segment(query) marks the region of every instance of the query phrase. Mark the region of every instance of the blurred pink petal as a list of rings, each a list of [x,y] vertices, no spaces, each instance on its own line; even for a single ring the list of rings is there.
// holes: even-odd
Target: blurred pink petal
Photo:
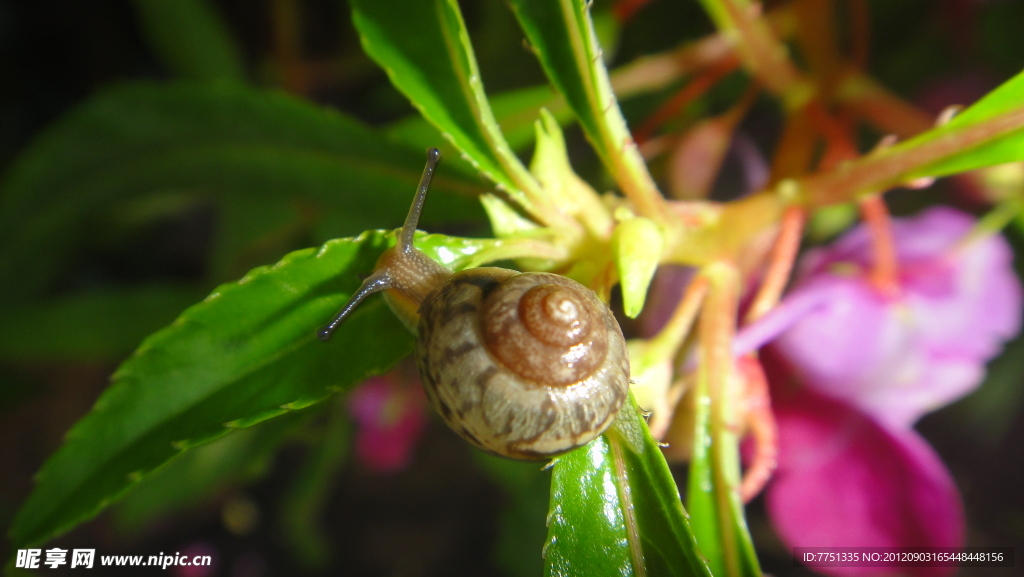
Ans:
[[[694,277],[696,270],[692,267],[668,264],[659,267],[649,289],[647,300],[642,313],[638,319],[640,335],[644,338],[651,338],[658,334],[667,323],[683,296],[687,287]]]
[[[708,196],[728,151],[735,124],[734,120],[724,117],[717,117],[699,122],[684,133],[676,145],[669,161],[669,186],[672,198],[685,200],[702,199]]]
[[[760,189],[768,182],[770,175],[770,167],[767,160],[752,138],[741,130],[736,130],[727,157],[727,162],[730,157],[735,158],[742,169],[745,187],[743,194],[748,194]]]
[[[349,410],[357,425],[355,446],[358,459],[369,470],[382,473],[398,471],[405,468],[411,460],[411,453],[425,426],[425,396],[420,386],[399,384],[382,377],[372,377],[354,389],[349,398]]]
[[[986,362],[1001,350],[1002,343],[1020,331],[1021,285],[1012,268],[1012,251],[1000,235],[993,235],[962,246],[958,244],[973,227],[973,217],[948,208],[935,207],[912,219],[893,219],[893,233],[899,260],[901,294],[893,299],[877,292],[867,277],[871,262],[870,239],[866,227],[858,227],[830,246],[811,251],[803,258],[798,282],[786,301],[815,303],[797,320],[775,341],[776,350],[789,361],[806,385],[822,393],[849,402],[887,425],[908,428],[921,416],[966,395],[981,383]]]
[[[789,547],[955,547],[963,544],[964,518],[957,488],[942,462],[930,447],[912,430],[888,431],[865,415],[842,403],[804,390],[794,394],[775,394],[774,403],[779,429],[779,466],[767,493],[768,511],[781,538]],[[866,576],[892,573],[892,568],[816,568],[832,575]],[[947,575],[953,567],[921,567],[906,569],[908,574],[925,577]]]

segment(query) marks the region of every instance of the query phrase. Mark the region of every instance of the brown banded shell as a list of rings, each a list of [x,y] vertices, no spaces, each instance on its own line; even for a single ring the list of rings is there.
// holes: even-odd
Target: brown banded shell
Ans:
[[[421,305],[418,329],[417,362],[429,399],[450,427],[482,450],[515,458],[546,458],[583,445],[604,432],[628,396],[629,365],[624,338],[611,312],[589,289],[570,279],[549,273],[521,273],[501,268],[481,268],[457,273]]]
[[[624,338],[611,312],[590,289],[564,277],[545,273],[521,273],[501,268],[481,268],[453,274],[414,247],[415,230],[441,152],[431,147],[415,198],[402,229],[396,233],[397,244],[383,253],[374,271],[327,324],[316,331],[317,337],[326,341],[367,296],[384,291],[387,302],[407,327],[416,330],[419,372],[431,403],[451,428],[482,450],[513,458],[528,459],[554,456],[585,444],[602,433],[610,424],[628,396],[629,365]]]

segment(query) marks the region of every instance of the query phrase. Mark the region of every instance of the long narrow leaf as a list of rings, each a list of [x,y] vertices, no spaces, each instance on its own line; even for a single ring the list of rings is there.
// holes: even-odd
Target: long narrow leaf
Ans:
[[[521,150],[533,142],[536,135],[535,124],[542,108],[546,109],[564,126],[574,119],[563,98],[546,85],[542,85],[513,90],[498,94],[490,98],[490,104],[503,134],[510,147],[515,150]],[[387,133],[397,139],[420,147],[427,146],[439,139],[440,132],[420,115],[413,115],[388,126]]]
[[[392,82],[430,122],[484,174],[529,210],[542,199],[539,185],[509,146],[502,135],[486,97],[475,57],[463,19],[455,0],[427,0],[416,2],[397,0],[352,0],[353,21],[360,34],[364,50],[386,70]]]
[[[741,480],[739,446],[739,432],[730,423],[737,421],[737,396],[728,388],[733,379],[734,361],[730,353],[736,314],[739,306],[739,273],[733,266],[721,263],[704,268],[702,273],[709,282],[709,288],[703,304],[698,329],[700,364],[697,371],[695,391],[695,415],[694,446],[688,482],[688,505],[693,516],[693,527],[700,547],[716,577],[761,577],[761,572],[747,525],[739,490]]]
[[[344,390],[372,374],[383,372],[411,350],[413,339],[379,298],[364,303],[326,345],[315,338],[315,330],[332,316],[370,270],[392,237],[378,230],[354,239],[332,240],[319,249],[308,249],[290,254],[274,266],[255,269],[239,282],[220,286],[207,299],[184,312],[172,325],[146,339],[134,355],[117,370],[110,385],[90,413],[72,428],[63,447],[42,467],[36,488],[18,514],[9,534],[17,546],[41,543],[97,513],[135,483],[183,451],[253,424],[315,403],[335,391]],[[448,260],[477,250],[487,242],[428,237],[428,253],[445,254]]]
[[[810,204],[822,205],[849,200],[851,194],[879,192],[924,177],[936,177],[1006,163],[1024,161],[1024,71],[1012,78],[947,123],[899,144],[875,152],[830,171],[814,174],[799,180],[799,188]]]
[[[611,86],[586,2],[582,0],[511,0],[512,7],[551,82],[565,98],[606,167],[626,194],[635,202],[643,215],[660,220],[664,217],[658,191],[631,136]]]
[[[941,176],[993,165],[1024,160],[1024,71],[1013,77],[944,125],[912,140],[908,144],[933,140],[955,138],[957,133],[961,133],[972,128],[977,129],[990,125],[995,129],[1005,123],[1007,129],[993,139],[982,142],[972,147],[965,147],[937,163],[918,169],[912,176]]]
[[[651,436],[636,404],[631,397],[608,432],[586,446],[557,459],[554,468],[550,509],[548,543],[545,549],[546,575],[555,576],[585,575],[592,576],[711,576],[701,555],[681,503],[678,490],[656,441]]]

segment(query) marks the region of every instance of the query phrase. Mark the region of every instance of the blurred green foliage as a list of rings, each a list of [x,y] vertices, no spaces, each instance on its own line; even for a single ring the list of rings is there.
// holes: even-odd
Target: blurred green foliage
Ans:
[[[504,6],[447,2],[442,24],[465,19],[457,44],[418,36],[433,4],[388,9],[385,3],[353,2],[355,9],[397,26],[404,42],[367,49],[379,61],[398,48],[415,61],[391,80],[442,128],[424,122],[364,54],[343,4],[281,0],[257,7],[202,1],[135,0],[130,9],[67,7],[64,35],[40,33],[54,16],[4,3],[0,7],[21,29],[0,31],[7,75],[0,139],[8,160],[0,191],[0,371],[3,417],[61,401],[60,366],[111,366],[142,346],[117,372],[93,412],[72,429],[65,446],[39,474],[37,489],[12,531],[13,544],[38,543],[93,515],[133,486],[112,517],[127,532],[140,532],[185,509],[203,507],[241,484],[265,478],[282,446],[305,446],[306,463],[285,484],[281,521],[290,549],[309,567],[332,567],[323,517],[333,481],[348,470],[349,425],[340,401],[312,404],[392,365],[410,348],[411,338],[380,303],[365,307],[328,348],[314,342],[312,330],[337,308],[390,240],[383,232],[285,255],[336,238],[400,224],[419,173],[423,148],[449,133],[468,155],[469,163],[450,147],[424,214],[422,229],[478,236],[487,234],[475,195],[492,188],[477,171],[514,190],[529,179],[515,154],[530,149],[538,109],[544,105],[566,126],[575,170],[602,189],[614,186],[597,161],[606,151],[586,148],[602,110],[584,108],[577,84],[555,81],[569,99],[546,86],[542,68],[555,76],[571,67],[536,63],[523,45],[524,33]],[[974,100],[1020,70],[1024,48],[1015,35],[1024,16],[1020,3],[872,2],[870,72],[884,84],[906,97],[923,97],[948,86]],[[537,466],[479,458],[489,479],[508,496],[496,529],[495,564],[512,575],[539,573],[550,477]],[[981,393],[925,421],[924,428],[965,427],[1008,463],[1024,461],[1020,448],[1023,369],[1019,339],[994,364]],[[697,3],[658,0],[622,24],[607,5],[594,7],[612,77],[642,56],[673,49],[715,31]],[[639,492],[656,486],[656,502],[638,512],[673,527],[648,534],[665,558],[695,553],[671,501],[672,483],[647,436],[643,450],[625,453],[640,480],[625,480]],[[992,501],[974,501],[966,488],[978,541],[1024,538],[1024,506],[1019,495],[999,501],[1004,511],[992,513]],[[587,494],[586,473],[607,470],[614,449],[604,440],[602,467],[580,462],[588,453],[576,452],[556,474],[555,494],[593,514],[602,497]],[[101,64],[77,84],[41,85],[50,47],[83,44]],[[679,79],[633,91],[621,109],[632,124],[644,120],[684,83]],[[743,83],[728,80],[673,121],[682,127],[738,98]],[[778,140],[780,112],[762,101],[743,128],[767,150]],[[484,246],[456,238],[435,237],[427,243],[434,256],[467,257]],[[0,519],[12,521],[32,470],[12,467],[16,488],[0,504]],[[976,156],[970,167],[1020,158],[1016,139],[998,157]],[[792,568],[765,543],[764,568],[777,574]],[[996,97],[1007,108],[1019,107],[1019,78]],[[959,478],[969,477],[976,461],[954,455],[949,461]],[[549,529],[555,537],[582,530],[560,518]],[[992,471],[1009,485],[1022,474],[1006,464]],[[235,284],[214,288],[258,266],[274,264]],[[362,42],[385,41],[375,36],[363,14]],[[501,93],[487,94],[469,78],[475,74]],[[120,25],[104,49],[95,38]],[[481,68],[448,70],[454,58]],[[52,442],[33,451],[37,459],[55,450]],[[629,556],[628,540],[610,553]],[[11,418],[4,426],[25,427],[24,419]],[[43,98],[50,90],[60,94],[55,105]],[[583,528],[581,544],[598,536]],[[573,108],[587,120],[574,127]]]

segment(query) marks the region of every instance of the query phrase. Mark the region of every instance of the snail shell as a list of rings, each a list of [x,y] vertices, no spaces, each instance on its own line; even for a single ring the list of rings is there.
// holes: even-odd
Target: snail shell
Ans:
[[[590,442],[609,426],[626,399],[629,383],[629,364],[624,337],[612,313],[593,291],[570,279],[550,273],[523,273],[489,266],[452,274],[412,246],[414,232],[439,152],[431,148],[418,192],[397,244],[382,255],[376,269],[333,320],[317,334],[324,341],[367,295],[383,290],[390,307],[417,335],[416,357],[421,378],[432,405],[452,429],[475,446],[492,453],[518,459],[538,459],[558,455]]]
[[[497,268],[481,268],[454,274],[439,291],[427,298],[421,306],[417,345],[417,361],[422,381],[433,406],[452,429],[482,450],[520,459],[536,459],[560,454],[585,444],[601,434],[610,424],[627,397],[629,366],[623,335],[612,314],[590,289],[562,276],[544,273],[523,273]]]

